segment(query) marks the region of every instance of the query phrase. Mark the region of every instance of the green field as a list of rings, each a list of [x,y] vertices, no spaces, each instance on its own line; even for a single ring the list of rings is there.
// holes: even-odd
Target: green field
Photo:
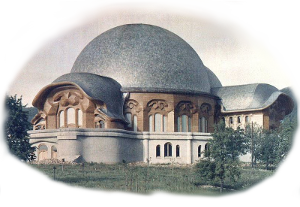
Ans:
[[[71,185],[96,189],[100,189],[137,192],[147,194],[157,190],[170,192],[196,194],[207,195],[220,195],[220,190],[217,183],[204,182],[198,178],[194,168],[190,166],[154,165],[156,166],[121,164],[108,165],[106,164],[84,163],[84,165],[80,164],[67,164],[63,165],[59,164],[31,164],[31,166],[38,169],[50,177],[54,178],[54,172],[53,168],[55,167],[55,180]],[[259,169],[252,169],[248,167],[243,167],[240,179],[236,182],[232,182],[229,180],[225,180],[223,193],[235,192],[241,190],[247,189],[257,183],[273,174],[273,172]]]

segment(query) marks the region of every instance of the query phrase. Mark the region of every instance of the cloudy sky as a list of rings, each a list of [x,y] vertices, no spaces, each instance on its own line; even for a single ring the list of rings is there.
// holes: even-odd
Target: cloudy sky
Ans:
[[[156,9],[140,9],[121,7],[102,12],[82,22],[74,28],[53,37],[38,49],[24,65],[20,72],[15,78],[8,92],[10,95],[17,94],[23,96],[23,102],[30,106],[33,99],[40,89],[61,75],[70,72],[73,64],[80,51],[94,38],[109,29],[123,24],[134,23],[140,23],[156,25],[164,28],[178,35],[191,45],[196,51],[206,66],[210,68],[219,78],[221,82],[224,86],[252,83],[268,83],[273,85],[280,89],[291,85],[289,81],[281,67],[276,60],[264,46],[255,41],[245,32],[228,22],[219,22],[204,16],[200,17],[194,14]]]

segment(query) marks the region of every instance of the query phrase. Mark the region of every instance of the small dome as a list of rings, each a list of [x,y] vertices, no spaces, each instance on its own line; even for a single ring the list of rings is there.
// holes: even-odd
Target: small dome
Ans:
[[[120,26],[109,30],[100,35],[90,42],[83,50],[77,58],[70,73],[83,72],[91,73],[112,78],[119,82],[122,86],[122,91],[137,91],[135,90],[154,92],[166,92],[173,91],[210,93],[211,87],[221,87],[222,85],[216,76],[208,69],[203,64],[201,60],[193,48],[181,38],[173,33],[162,28],[156,26],[141,24],[131,24]]]

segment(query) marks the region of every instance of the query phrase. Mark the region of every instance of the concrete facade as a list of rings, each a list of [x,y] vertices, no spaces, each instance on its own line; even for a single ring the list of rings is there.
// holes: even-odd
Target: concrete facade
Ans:
[[[133,162],[148,162],[151,164],[175,163],[182,164],[191,164],[200,160],[203,154],[200,157],[198,149],[200,145],[201,153],[205,150],[205,146],[209,139],[213,139],[209,133],[198,133],[192,132],[182,133],[170,132],[166,133],[152,132],[133,132],[117,129],[58,129],[56,130],[43,130],[42,132],[34,130],[30,131],[29,132],[31,138],[30,143],[38,149],[43,145],[48,147],[47,156],[43,159],[49,159],[53,158],[50,150],[54,145],[57,149],[57,159],[61,160],[70,161],[78,160],[87,162],[110,163]],[[164,146],[169,143],[172,146],[171,155],[166,156],[164,150]],[[160,156],[157,155],[157,146],[160,146]],[[37,150],[35,155],[39,158],[39,150]]]

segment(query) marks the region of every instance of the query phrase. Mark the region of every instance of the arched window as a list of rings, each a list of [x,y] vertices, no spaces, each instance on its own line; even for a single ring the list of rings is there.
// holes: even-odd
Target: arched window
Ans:
[[[233,124],[233,117],[230,117],[229,119],[229,123],[232,124]]]
[[[60,111],[59,114],[59,128],[61,128],[65,126],[64,121],[64,111]]]
[[[178,145],[176,145],[176,157],[180,157],[180,146]]]
[[[167,130],[167,116],[157,113],[153,115],[150,115],[149,118],[149,130],[150,132],[154,130],[156,132],[166,132]]]
[[[149,117],[149,131],[152,132],[153,130],[153,117],[151,114]]]
[[[82,127],[83,123],[82,121],[83,119],[83,115],[81,110],[79,108],[77,112],[78,118],[78,127]]]
[[[164,147],[164,157],[171,157],[172,155],[172,147],[171,142],[170,144],[169,142],[165,144]]]
[[[157,145],[156,148],[156,157],[160,157],[161,155],[160,149],[160,145]]]
[[[57,159],[57,148],[54,146],[52,146],[51,149],[51,158],[53,159]]]
[[[181,118],[181,127],[182,131],[181,129],[182,132],[187,132],[188,130],[188,126],[187,128],[188,123],[187,125],[188,117],[187,115],[182,115]]]
[[[190,117],[186,115],[181,115],[183,116],[178,117],[177,122],[178,128],[178,132],[191,132],[191,119]]]
[[[38,159],[39,161],[43,160],[48,159],[48,147],[46,145],[42,144],[38,147]]]
[[[208,121],[205,117],[201,117],[199,120],[199,126],[200,132],[202,132],[207,133],[208,131]]]
[[[133,129],[136,133],[137,129],[137,117],[135,114],[133,117]]]
[[[206,157],[209,156],[209,144],[207,142],[205,145],[205,155]]]
[[[74,124],[75,126],[75,109],[73,108],[68,108],[67,111],[67,125]]]
[[[249,117],[247,115],[245,118],[245,123],[248,124],[249,122]]]
[[[199,145],[198,148],[198,157],[201,157],[201,145]]]
[[[101,120],[100,122],[99,120],[99,127],[101,128],[105,128],[105,122]]]
[[[129,122],[128,127],[131,128],[132,126],[132,114],[130,113],[126,113],[125,116],[128,122]]]
[[[237,122],[240,123],[241,123],[241,117],[239,115],[237,118]]]

